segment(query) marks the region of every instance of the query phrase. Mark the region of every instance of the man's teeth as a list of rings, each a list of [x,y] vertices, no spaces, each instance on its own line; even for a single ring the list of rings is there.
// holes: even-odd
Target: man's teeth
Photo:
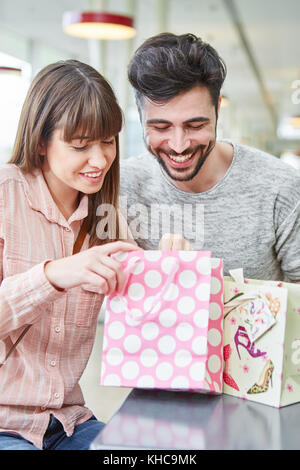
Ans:
[[[85,176],[92,177],[98,177],[100,176],[102,172],[97,172],[99,173],[84,173]]]
[[[192,156],[192,154],[191,154],[184,156],[173,156],[169,154],[168,153],[168,157],[172,160],[176,162],[181,162],[181,163],[186,161],[190,159]]]

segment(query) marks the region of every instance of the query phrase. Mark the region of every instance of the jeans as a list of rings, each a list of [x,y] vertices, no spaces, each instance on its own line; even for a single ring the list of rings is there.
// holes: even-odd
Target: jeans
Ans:
[[[88,420],[76,426],[72,435],[68,437],[65,432],[61,423],[52,414],[43,441],[43,450],[88,450],[92,442],[101,430],[104,428],[105,424],[99,421],[93,416]],[[20,435],[7,432],[0,432],[0,450],[40,450],[27,440]]]

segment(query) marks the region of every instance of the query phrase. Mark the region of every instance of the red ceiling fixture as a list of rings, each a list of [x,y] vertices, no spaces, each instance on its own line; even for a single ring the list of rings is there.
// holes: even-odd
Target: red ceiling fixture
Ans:
[[[134,37],[136,33],[133,23],[133,19],[128,16],[103,12],[87,12],[69,11],[64,13],[63,18],[63,31],[67,34],[82,38],[88,38],[112,40],[117,40],[128,39]]]

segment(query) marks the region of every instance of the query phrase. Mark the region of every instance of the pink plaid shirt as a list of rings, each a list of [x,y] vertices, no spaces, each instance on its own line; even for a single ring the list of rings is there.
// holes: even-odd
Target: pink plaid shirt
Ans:
[[[46,261],[71,255],[82,220],[87,215],[88,205],[88,197],[84,194],[79,205],[68,221],[63,217],[53,200],[41,171],[37,169],[33,175],[25,175],[14,165],[7,164],[0,168],[0,274],[1,278],[0,295],[0,357],[2,361],[9,347],[18,337],[26,325],[33,324],[0,371],[0,431],[11,431],[19,433],[38,447],[42,448],[43,437],[49,422],[50,412],[62,423],[67,435],[71,435],[75,425],[79,424],[91,417],[92,412],[84,406],[84,399],[78,382],[86,366],[94,341],[98,315],[104,296],[78,288],[62,291],[58,291],[49,283],[44,273],[44,266]],[[82,249],[88,248],[88,235],[84,242]]]

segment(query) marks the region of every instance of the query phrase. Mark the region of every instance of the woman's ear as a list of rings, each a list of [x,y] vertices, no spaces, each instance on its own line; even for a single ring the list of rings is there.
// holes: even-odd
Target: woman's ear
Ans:
[[[46,154],[46,146],[44,140],[41,140],[38,145],[38,154],[41,156],[45,156]]]

